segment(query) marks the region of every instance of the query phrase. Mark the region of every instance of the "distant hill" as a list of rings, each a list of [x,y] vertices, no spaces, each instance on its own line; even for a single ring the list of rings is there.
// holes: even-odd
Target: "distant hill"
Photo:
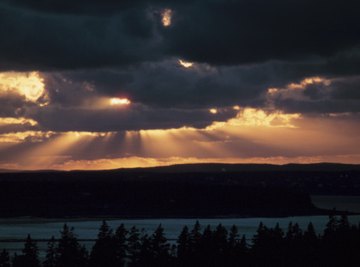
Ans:
[[[329,213],[313,206],[309,195],[360,195],[360,165],[322,163],[318,164],[293,164],[281,165],[259,164],[190,164],[148,168],[139,168],[96,171],[13,171],[0,173],[0,217],[23,216],[58,217],[77,216],[154,217],[258,216],[290,216]]]
[[[9,169],[0,169],[0,173],[12,173],[25,172],[23,170],[19,170]]]
[[[96,172],[94,173],[103,172],[125,172],[148,173],[209,173],[232,172],[275,172],[279,171],[292,172],[305,172],[303,171],[315,172],[360,171],[360,164],[325,163],[299,164],[293,164],[295,163],[281,165],[269,164],[236,164],[214,163],[197,163],[193,164],[181,164],[165,166],[138,168],[121,168],[109,170],[77,170],[71,171],[49,170],[24,170],[4,169],[0,169],[0,173],[39,173],[62,172]]]
[[[242,172],[244,171],[249,172],[266,171],[264,172],[275,171],[312,171],[310,172],[319,171],[360,171],[360,164],[352,164],[330,163],[297,164],[273,165],[275,164],[232,164],[210,163],[199,163],[197,164],[184,164],[165,166],[145,168],[125,168],[113,170],[114,171],[124,171],[147,172],[180,173],[189,172],[193,173],[194,172]]]

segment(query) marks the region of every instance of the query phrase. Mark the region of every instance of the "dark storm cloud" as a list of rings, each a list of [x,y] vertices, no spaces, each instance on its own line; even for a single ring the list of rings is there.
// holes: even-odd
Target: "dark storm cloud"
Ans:
[[[356,1],[262,0],[221,1],[215,0],[181,1],[120,1],[20,0],[10,1],[0,0],[0,70],[42,70],[50,102],[48,107],[30,106],[20,99],[0,99],[0,116],[16,117],[25,115],[38,121],[41,127],[47,130],[107,131],[174,128],[184,126],[203,127],[215,120],[225,120],[233,116],[234,111],[215,115],[208,112],[209,108],[226,108],[235,105],[263,108],[268,104],[266,92],[270,87],[285,88],[289,83],[298,82],[307,77],[322,76],[333,80],[331,86],[319,85],[308,86],[303,92],[304,99],[276,99],[273,103],[275,108],[291,112],[315,112],[320,113],[343,112],[357,112],[359,104],[358,89],[358,79],[352,78],[360,73],[360,25],[357,12],[360,4]],[[90,106],[91,100],[102,97],[126,97],[136,104],[125,113]],[[172,26],[164,28],[159,21],[161,8],[173,8]],[[176,62],[178,58],[196,62],[193,68],[185,69]]]
[[[274,103],[276,107],[289,112],[314,113],[318,113],[322,114],[327,113],[356,113],[360,112],[360,76],[351,76],[344,78],[337,78],[321,83],[308,84],[303,90],[299,89],[291,91],[288,90],[285,96],[280,94],[275,100]]]
[[[65,75],[58,73],[49,73],[44,75],[44,79],[49,98],[52,105],[57,106],[61,106],[65,107],[70,106],[77,106],[83,104],[84,100],[92,98],[98,96],[94,90],[94,86],[91,78],[75,80],[70,77],[72,76]]]
[[[352,77],[345,79],[341,79],[332,83],[332,92],[331,96],[336,99],[349,100],[358,100],[360,105],[360,76],[355,76],[357,77]]]
[[[27,114],[39,123],[43,130],[56,131],[90,131],[94,132],[113,131],[138,130],[147,129],[159,129],[178,128],[184,126],[202,128],[208,126],[215,120],[223,121],[234,116],[235,112],[231,109],[227,110],[221,110],[216,114],[212,114],[207,110],[190,110],[168,109],[151,109],[147,107],[140,106],[136,106],[120,109],[107,109],[99,110],[75,108],[67,108],[49,107],[32,111],[34,114]]]
[[[67,72],[62,73],[63,77],[72,82],[72,86],[65,86],[61,79],[49,85],[48,89],[59,87],[62,88],[62,92],[68,95],[72,93],[67,89],[77,85],[78,91],[73,91],[76,95],[85,81],[93,86],[96,91],[100,94],[112,97],[128,97],[134,102],[139,102],[152,106],[189,108],[202,107],[224,106],[254,102],[258,101],[257,98],[268,84],[277,83],[266,70],[269,66],[259,66],[255,68],[250,68],[233,67],[216,69],[206,65],[197,65],[190,69],[186,69],[180,66],[176,60],[170,60],[154,63],[145,63],[140,65],[133,69],[121,70],[99,70],[89,71]],[[50,73],[49,80],[53,80],[53,77]],[[58,85],[54,86],[56,82]]]
[[[0,92],[0,118],[3,117],[19,117],[23,116],[26,111],[27,108],[35,106],[33,105],[35,104],[26,101],[24,97],[16,94],[6,93],[4,93]]]
[[[90,14],[99,16],[112,14],[120,12],[123,10],[136,7],[136,8],[147,7],[162,4],[162,5],[171,3],[173,1],[163,0],[123,0],[119,1],[109,0],[1,0],[8,5],[18,7],[25,8],[38,11],[54,13],[75,14]],[[190,2],[194,2],[194,0],[182,0],[181,3]]]
[[[38,70],[58,68],[70,69],[85,68],[90,68],[115,65],[120,66],[159,58],[158,39],[154,34],[151,18],[145,9],[127,10],[116,16],[99,17],[49,14],[5,7],[0,4],[0,35],[2,39],[0,46],[0,69],[7,70]]]
[[[295,113],[301,112],[299,113],[314,113],[318,114],[325,113],[334,113],[355,112],[360,112],[360,104],[358,100],[353,100],[341,101],[333,99],[329,100],[308,101],[300,100],[288,99],[278,101],[277,106],[278,108],[286,112]]]
[[[335,77],[330,87],[323,84],[308,85],[302,93],[310,99],[337,98],[343,94],[357,94],[355,82],[359,79],[349,77],[340,79],[325,60],[311,63],[296,63],[270,62],[248,66],[232,66],[212,67],[206,64],[195,64],[193,68],[189,69],[182,68],[176,60],[167,60],[162,62],[140,64],[136,68],[80,71],[70,71],[58,73],[47,73],[45,81],[53,103],[62,106],[75,106],[81,104],[85,99],[98,96],[115,97],[128,97],[134,102],[139,102],[149,106],[164,107],[193,108],[202,108],[221,107],[235,105],[261,107],[267,104],[266,92],[270,87],[282,88],[290,83],[299,82],[304,78],[319,75],[327,77]]]
[[[3,2],[10,6],[16,7],[27,8],[33,10],[41,11],[46,12],[63,13],[76,14],[86,14],[90,13],[99,14],[105,13],[106,14],[118,12],[124,9],[138,5],[144,1],[124,1],[102,0],[103,1],[95,0],[64,0],[60,1],[52,0],[37,0],[33,1],[25,0],[3,0]]]
[[[254,0],[224,1],[211,0],[195,1],[84,1],[49,1],[1,0],[0,5],[0,32],[2,39],[0,46],[1,69],[47,69],[56,68],[65,69],[131,65],[140,62],[159,60],[167,56],[184,58],[189,60],[213,64],[230,64],[234,65],[272,60],[297,60],[307,58],[327,57],[359,45],[359,36],[360,25],[357,12],[360,6],[358,1],[347,0],[343,1],[301,0]],[[173,24],[166,29],[160,25],[159,11],[166,7],[174,8]]]
[[[287,60],[309,58],[319,56],[327,57],[342,50],[350,48],[359,44],[360,37],[359,33],[360,25],[358,18],[359,2],[351,0],[342,1],[302,0],[242,0],[240,1],[200,1],[193,5],[179,7],[176,11],[173,26],[163,31],[171,53],[179,55],[190,60],[215,64],[232,64],[261,62],[273,59]]]

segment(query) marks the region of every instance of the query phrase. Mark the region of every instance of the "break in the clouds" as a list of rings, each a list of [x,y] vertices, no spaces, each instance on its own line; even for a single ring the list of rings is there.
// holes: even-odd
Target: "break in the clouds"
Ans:
[[[15,168],[71,168],[93,164],[96,168],[143,165],[159,165],[171,163],[212,161],[225,162],[250,162],[329,161],[359,162],[359,155],[355,148],[359,147],[360,91],[360,25],[357,12],[360,6],[359,1],[285,0],[245,0],[145,1],[56,0],[50,1],[0,0],[0,156],[0,165]]]

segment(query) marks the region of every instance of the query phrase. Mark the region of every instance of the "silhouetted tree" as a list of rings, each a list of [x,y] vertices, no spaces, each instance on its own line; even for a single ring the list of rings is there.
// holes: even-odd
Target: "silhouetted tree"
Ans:
[[[200,240],[201,250],[203,250],[209,251],[214,249],[213,234],[212,230],[210,225],[207,225],[204,230]],[[202,252],[204,251],[200,251]]]
[[[315,230],[314,225],[310,222],[307,227],[307,229],[308,230],[304,231],[304,240],[308,243],[312,243],[316,242],[317,238],[317,236]]]
[[[12,259],[12,266],[15,267],[21,267],[23,262],[22,257],[23,259],[22,255],[18,255],[15,251],[13,258]]]
[[[330,236],[334,233],[335,233],[338,228],[338,221],[336,216],[332,214],[330,215],[329,216],[329,220],[324,231],[324,237]]]
[[[7,252],[4,248],[0,254],[0,267],[9,267],[11,266],[10,261],[10,257],[8,252]]]
[[[86,265],[87,261],[87,253],[84,247],[80,245],[74,233],[73,232],[73,228],[69,228],[65,223],[61,232],[61,237],[58,244],[56,251],[57,252],[56,267],[82,267]]]
[[[114,246],[115,244],[116,267],[121,267],[125,265],[127,253],[127,236],[128,232],[125,227],[124,224],[121,224],[116,230],[114,238],[115,243]]]
[[[184,226],[178,238],[177,243],[177,256],[179,260],[179,261],[182,265],[186,265],[187,260],[188,262],[188,257],[190,256],[191,250],[190,245],[191,247],[190,235],[189,230],[187,226]]]
[[[43,267],[55,267],[56,265],[56,257],[57,259],[56,250],[56,243],[55,238],[53,235],[48,244],[46,252],[46,257],[43,263]]]
[[[138,229],[134,226],[130,229],[127,241],[127,245],[128,257],[130,264],[130,266],[138,266],[139,256],[142,246],[140,239],[140,233]]]
[[[256,233],[253,238],[253,248],[256,249],[262,248],[265,244],[264,244],[266,240],[266,235],[268,231],[268,228],[261,222],[260,222],[258,227]]]
[[[290,223],[285,235],[278,223],[274,228],[269,228],[260,223],[252,244],[248,246],[244,234],[240,240],[237,226],[232,226],[228,235],[227,229],[220,224],[213,230],[208,226],[200,233],[201,228],[198,221],[190,233],[187,227],[183,228],[177,241],[177,245],[172,246],[171,253],[162,225],[158,227],[151,236],[143,232],[141,236],[139,230],[133,226],[128,233],[124,226],[120,224],[114,235],[106,222],[103,222],[99,230],[98,238],[91,253],[91,267],[116,267],[120,266],[137,267],[197,267],[201,266],[212,267],[255,266],[291,266],[295,267],[312,266],[360,266],[359,250],[360,244],[360,226],[350,224],[346,216],[339,217],[331,216],[323,235],[316,236],[314,225],[310,222],[304,233],[297,223]],[[59,242],[55,242],[54,236],[49,242],[44,267],[87,267],[86,252],[80,245],[72,229],[64,225]],[[21,255],[15,255],[13,262],[13,267],[39,267],[37,259],[38,251],[35,242],[28,236]],[[10,267],[8,253],[4,250],[0,255],[0,267]]]
[[[274,266],[280,266],[280,259],[282,254],[283,244],[283,238],[284,234],[278,223],[274,228],[268,228],[261,222],[259,225],[256,235],[254,236],[253,243],[252,254],[253,252],[254,257],[259,265],[263,265],[269,262],[273,262]]]
[[[113,236],[112,231],[106,222],[107,221],[103,221],[101,226],[99,230],[97,239],[92,249],[90,256],[90,261],[89,263],[90,267],[95,267],[99,266],[106,267],[117,267],[116,254],[116,248]]]
[[[238,229],[234,224],[230,229],[228,240],[228,244],[229,252],[231,252],[231,254],[242,254],[246,252],[248,247],[245,234],[244,236],[243,234],[240,240],[239,237]]]
[[[225,256],[227,256],[227,251],[228,245],[227,241],[228,235],[226,228],[220,224],[219,224],[213,232],[213,241],[212,239],[213,247],[213,265],[216,266],[220,266],[227,262]]]
[[[38,252],[39,254],[38,248],[36,242],[33,241],[30,235],[28,235],[25,242],[24,247],[22,251],[22,255],[15,255],[14,259],[13,264],[14,267],[38,267],[40,266],[40,262],[38,256]]]
[[[245,252],[243,253],[247,252],[248,246],[246,239],[246,236],[244,235],[242,235],[242,238],[241,238],[238,246],[240,251]]]
[[[270,231],[271,232],[273,237],[274,237],[274,240],[279,241],[277,242],[281,243],[284,236],[284,233],[282,229],[279,225],[279,223],[276,223],[275,228]],[[299,230],[298,224],[297,226],[297,230]]]
[[[192,252],[193,252],[198,249],[198,247],[202,238],[201,231],[200,233],[201,227],[201,226],[199,222],[200,221],[196,221],[196,222],[193,228],[190,233],[190,248]]]
[[[151,241],[150,237],[146,234],[143,234],[140,239],[140,249],[139,253],[132,263],[129,265],[132,267],[148,266],[151,267],[156,266],[156,265],[154,261],[154,256],[151,249]]]
[[[153,256],[157,266],[166,266],[168,263],[170,259],[169,249],[170,247],[164,234],[164,229],[161,224],[156,228],[150,240],[151,244],[151,250],[153,254]]]
[[[237,225],[233,225],[230,229],[229,235],[228,242],[229,249],[234,249],[236,246],[238,242],[239,237],[238,228],[235,226]]]
[[[341,214],[340,220],[338,222],[338,230],[343,231],[341,232],[346,232],[350,230],[350,224],[348,218],[349,217],[345,214],[343,214],[342,216]]]
[[[221,224],[219,224],[216,228],[213,235],[214,240],[213,241],[216,248],[216,250],[219,255],[223,255],[224,252],[227,246],[227,239],[228,233],[225,227]]]

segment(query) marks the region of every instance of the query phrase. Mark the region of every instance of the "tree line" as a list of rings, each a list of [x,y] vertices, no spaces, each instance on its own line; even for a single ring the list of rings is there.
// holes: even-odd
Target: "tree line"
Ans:
[[[277,223],[275,227],[270,228],[260,223],[256,233],[251,240],[247,240],[244,235],[240,235],[235,225],[228,230],[220,224],[213,229],[209,225],[204,227],[198,221],[191,229],[185,225],[174,244],[168,241],[164,234],[164,229],[160,224],[152,234],[148,234],[134,226],[128,229],[122,224],[114,230],[110,228],[106,221],[102,223],[95,243],[90,251],[81,245],[73,229],[65,224],[58,240],[53,237],[49,240],[45,258],[40,261],[37,243],[28,234],[21,254],[12,256],[4,249],[0,254],[0,267],[142,267],[165,267],[170,266],[181,267],[206,266],[213,267],[248,266],[360,266],[360,225],[351,225],[346,215],[341,216],[329,216],[329,220],[323,233],[317,235],[312,222],[303,231],[297,223],[290,223],[285,231]]]

